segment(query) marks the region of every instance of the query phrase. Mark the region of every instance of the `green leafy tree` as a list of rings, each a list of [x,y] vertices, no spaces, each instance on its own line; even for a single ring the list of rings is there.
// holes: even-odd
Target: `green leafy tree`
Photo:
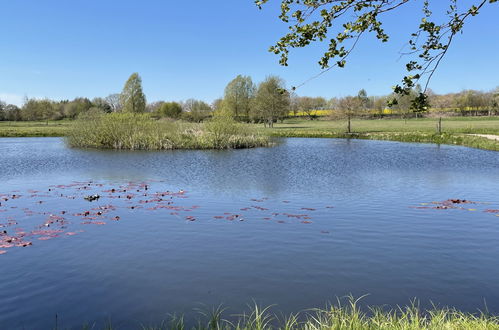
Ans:
[[[0,112],[0,120],[11,121],[18,121],[22,120],[21,111],[21,110],[18,106],[11,104],[4,104],[6,103],[0,101]]]
[[[141,113],[145,112],[146,108],[146,99],[142,89],[142,82],[141,78],[137,73],[133,73],[126,82],[122,92],[120,96],[120,102],[123,107],[123,112],[134,113]]]
[[[6,120],[6,113],[5,109],[6,107],[6,103],[0,100],[0,121],[2,121]]]
[[[499,87],[498,87],[490,93],[489,101],[489,105],[491,109],[491,110],[489,113],[489,115],[496,114],[496,116],[499,110]]]
[[[201,122],[211,116],[213,110],[210,105],[203,101],[198,100],[194,99],[187,99],[182,105],[183,110],[182,117],[187,120],[195,122]]]
[[[23,106],[22,111],[24,120],[45,120],[47,125],[49,120],[53,118],[56,112],[55,103],[47,99],[40,100],[34,99],[28,99]]]
[[[255,95],[256,88],[251,78],[252,77],[239,75],[234,79],[226,86],[224,96],[224,105],[227,110],[231,111],[234,119],[239,120],[248,120],[251,109],[252,101]]]
[[[79,115],[88,111],[93,105],[91,101],[87,98],[84,98],[80,97],[68,102],[64,102],[62,108],[63,117],[74,119],[79,116]]]
[[[259,84],[255,99],[255,103],[253,108],[252,115],[253,119],[263,122],[265,126],[273,127],[273,123],[279,119],[285,118],[288,115],[290,107],[290,95],[286,88],[283,80],[276,76],[269,76],[263,82]]]
[[[157,111],[158,115],[162,117],[174,118],[175,119],[180,118],[180,117],[182,113],[182,107],[179,103],[175,102],[166,102],[161,105]]]
[[[360,39],[367,34],[372,33],[382,42],[387,42],[390,38],[383,28],[383,21],[391,14],[395,16],[399,10],[411,3],[418,3],[417,0],[294,0],[279,0],[281,4],[281,12],[279,18],[289,26],[290,32],[281,37],[277,43],[271,47],[270,51],[280,56],[280,65],[288,65],[288,56],[291,49],[306,47],[315,42],[327,42],[328,46],[318,63],[325,72],[334,67],[342,67],[346,65],[348,56],[352,53]],[[408,73],[402,80],[401,84],[394,87],[395,94],[409,95],[414,87],[421,78],[426,80],[421,94],[425,92],[432,77],[448,50],[456,35],[461,32],[465,23],[469,18],[477,15],[482,8],[489,4],[495,3],[499,0],[473,0],[458,7],[457,0],[433,0],[432,3],[446,1],[447,9],[443,12],[433,13],[430,7],[430,0],[418,1],[421,5],[420,23],[418,29],[408,36],[409,56],[406,66]],[[414,101],[413,106],[423,108],[428,106],[426,97],[419,95]],[[261,8],[264,4],[273,0],[255,0],[256,5]]]
[[[224,109],[225,105],[224,100],[223,98],[216,98],[212,103],[212,107],[214,111],[214,112],[218,112]]]

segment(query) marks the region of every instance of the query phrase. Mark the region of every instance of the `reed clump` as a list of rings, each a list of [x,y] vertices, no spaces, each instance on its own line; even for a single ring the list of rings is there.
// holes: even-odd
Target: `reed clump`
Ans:
[[[227,149],[250,148],[270,145],[270,138],[260,133],[256,130],[246,125],[238,123],[229,118],[217,117],[206,123],[200,124],[185,123],[176,121],[160,120],[152,119],[149,114],[115,113],[110,114],[94,113],[80,117],[73,125],[67,137],[67,141],[70,147],[125,150],[162,150],[185,149]]]

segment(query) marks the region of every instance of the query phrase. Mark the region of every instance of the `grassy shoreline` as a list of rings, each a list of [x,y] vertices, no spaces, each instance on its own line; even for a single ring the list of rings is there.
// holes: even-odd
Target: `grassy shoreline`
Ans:
[[[65,136],[69,133],[72,123],[71,121],[66,120],[62,121],[51,121],[47,122],[43,121],[15,122],[0,122],[0,137],[61,137]]]
[[[436,118],[402,119],[358,119],[352,120],[353,133],[346,133],[346,121],[319,120],[315,121],[291,119],[275,125],[274,129],[267,131],[271,136],[276,137],[326,138],[381,140],[414,143],[428,143],[463,146],[486,150],[499,151],[499,141],[489,139],[482,137],[472,136],[467,134],[486,134],[499,135],[499,117],[455,117],[443,119],[443,134],[436,133]]]
[[[391,309],[380,307],[373,307],[359,308],[359,300],[350,297],[344,305],[339,301],[334,305],[329,305],[321,309],[311,309],[298,313],[285,315],[273,313],[271,307],[261,307],[256,304],[241,313],[228,315],[227,311],[220,306],[209,311],[198,311],[201,317],[193,321],[192,325],[184,320],[184,317],[174,314],[158,325],[150,325],[138,324],[135,328],[145,330],[164,330],[168,329],[183,330],[189,329],[206,330],[298,330],[320,330],[324,329],[347,330],[436,330],[450,329],[477,330],[499,330],[499,317],[479,311],[475,313],[467,313],[451,308],[434,308],[430,310],[422,310],[415,302],[408,306]],[[109,330],[116,329],[110,320],[101,328]],[[83,329],[97,329],[96,324],[83,326]]]
[[[463,146],[487,150],[499,151],[499,142],[486,138],[467,135],[471,134],[488,134],[499,135],[499,117],[458,117],[444,119],[443,126],[443,134],[435,134],[436,120],[431,118],[413,119],[406,120],[398,119],[380,119],[364,120],[360,119],[351,121],[355,133],[345,134],[345,121],[318,120],[314,121],[303,119],[289,119],[281,123],[276,124],[273,129],[265,129],[258,125],[251,125],[262,134],[274,137],[330,138],[362,139],[422,143],[431,143]],[[47,122],[0,122],[0,137],[57,137],[70,135],[74,121],[51,121]],[[197,148],[193,144],[190,149]]]
[[[330,132],[290,131],[284,132],[280,131],[278,132],[272,132],[271,136],[278,137],[289,137],[312,138],[331,138],[352,139],[375,140],[379,140],[410,143],[427,143],[462,146],[493,151],[499,151],[499,141],[492,140],[487,138],[474,136],[458,133],[441,133],[443,134],[420,132],[387,132],[365,133],[344,133]]]

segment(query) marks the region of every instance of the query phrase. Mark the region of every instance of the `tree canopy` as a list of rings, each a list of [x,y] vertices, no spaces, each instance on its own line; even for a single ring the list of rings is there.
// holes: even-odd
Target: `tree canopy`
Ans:
[[[280,78],[276,76],[269,76],[262,82],[259,85],[256,93],[254,110],[252,113],[254,119],[262,121],[272,127],[274,122],[278,119],[284,118],[288,115],[290,102],[290,95],[285,89],[284,81]]]
[[[163,117],[174,118],[179,118],[182,112],[182,107],[179,103],[175,102],[165,102],[157,109],[157,113],[161,116]]]
[[[141,113],[145,112],[146,108],[146,99],[142,89],[142,82],[141,78],[137,73],[133,73],[126,82],[122,92],[120,96],[120,102],[123,108],[122,112],[137,113]]]
[[[279,18],[288,25],[290,31],[271,47],[270,51],[280,56],[280,65],[288,66],[288,56],[291,49],[305,47],[316,41],[323,42],[328,42],[328,48],[324,53],[319,61],[319,65],[323,70],[321,74],[334,67],[345,67],[347,59],[361,38],[368,33],[373,33],[382,42],[387,42],[390,37],[383,28],[383,21],[387,14],[396,14],[404,6],[418,0],[279,0],[281,4],[281,12]],[[424,109],[427,105],[427,97],[426,92],[428,84],[455,37],[463,28],[465,21],[469,18],[477,15],[485,5],[495,3],[499,0],[472,0],[462,6],[457,5],[458,0],[434,0],[433,3],[443,1],[447,3],[443,22],[438,19],[442,13],[434,14],[430,5],[430,0],[420,1],[421,5],[420,22],[418,30],[413,32],[408,38],[410,48],[408,52],[409,60],[406,65],[408,74],[402,78],[402,82],[394,87],[395,93],[408,95],[419,81],[423,79],[424,87],[412,104],[413,108]],[[260,7],[272,0],[255,0],[256,5]]]
[[[224,103],[226,107],[233,115],[236,120],[241,120],[243,117],[246,121],[249,117],[251,109],[251,102],[256,92],[256,88],[251,78],[252,77],[239,75],[234,79],[226,86],[224,94]]]

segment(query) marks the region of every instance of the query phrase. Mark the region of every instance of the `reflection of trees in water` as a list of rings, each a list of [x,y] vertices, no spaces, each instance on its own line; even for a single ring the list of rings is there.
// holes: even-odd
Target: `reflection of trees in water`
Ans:
[[[218,151],[194,151],[182,150],[161,152],[84,150],[66,148],[60,139],[44,139],[30,139],[31,143],[21,143],[19,147],[7,148],[8,152],[2,156],[0,177],[9,181],[28,178],[40,182],[50,180],[52,184],[64,183],[69,180],[130,181],[164,180],[166,185],[174,188],[190,190],[194,193],[211,192],[229,197],[248,196],[255,198],[282,195],[312,198],[326,196],[339,200],[382,197],[389,190],[405,191],[409,185],[414,189],[446,189],[457,184],[464,183],[465,177],[470,176],[481,182],[498,170],[495,154],[471,149],[393,142],[335,139],[283,139],[282,144],[270,148]]]
[[[283,146],[279,146],[274,148],[262,148],[242,150],[222,151],[212,151],[207,153],[210,161],[208,179],[212,184],[209,185],[211,189],[221,192],[233,194],[245,194],[249,191],[266,195],[277,195],[289,185],[289,172],[287,167],[289,163],[289,154],[282,151]]]
[[[166,184],[199,190],[232,195],[262,194],[268,195],[277,194],[284,189],[288,183],[288,152],[283,152],[277,147],[273,149],[262,148],[239,150],[211,151],[181,151],[146,152],[136,151],[132,152],[98,151],[85,151],[86,162],[94,165],[84,167],[85,176],[101,180],[129,180],[140,181],[152,179],[159,180],[165,180]]]

